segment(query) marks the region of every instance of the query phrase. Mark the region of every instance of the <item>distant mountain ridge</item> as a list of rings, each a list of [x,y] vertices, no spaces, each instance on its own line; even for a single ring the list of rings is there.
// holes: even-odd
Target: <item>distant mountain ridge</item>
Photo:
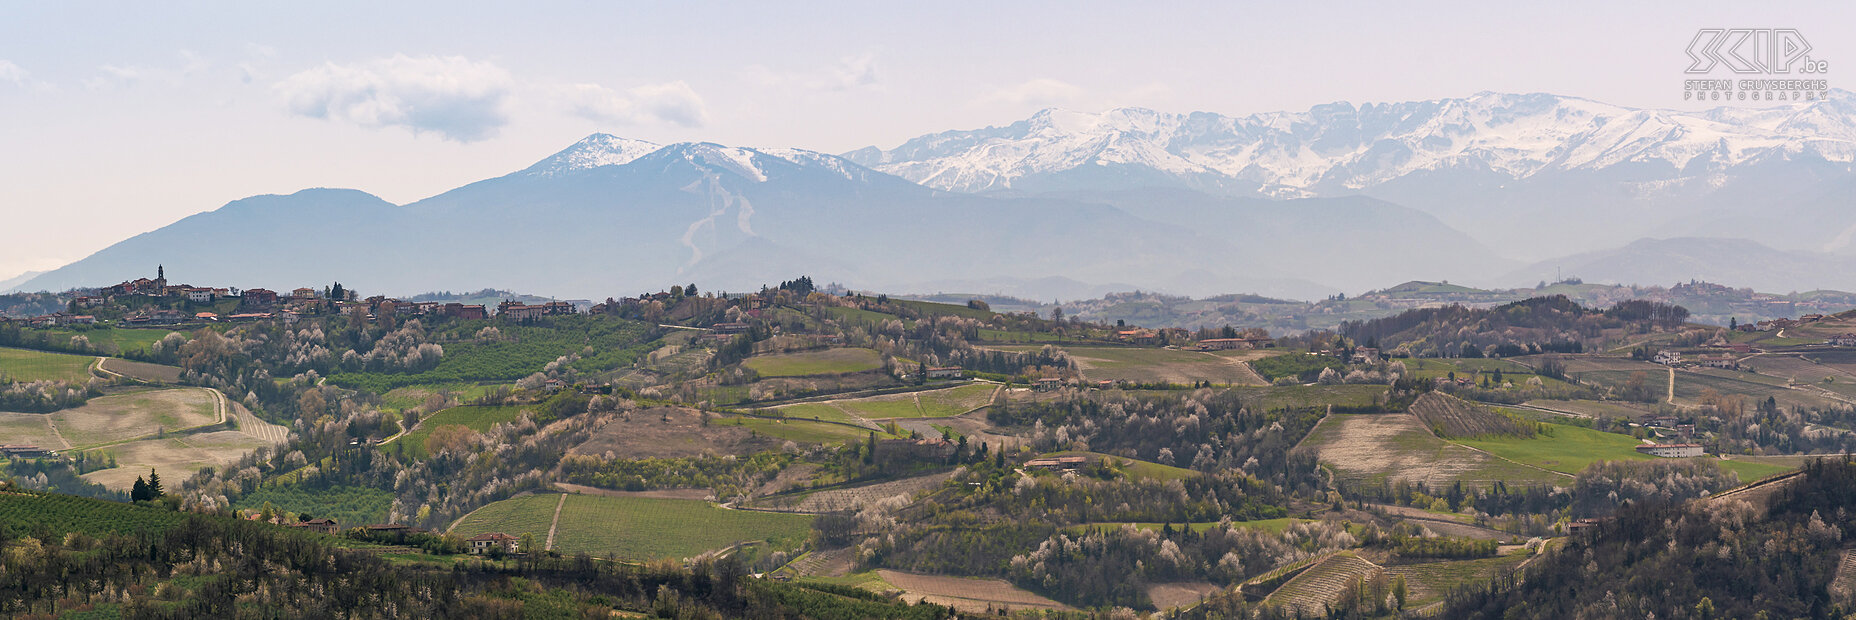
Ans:
[[[1409,280],[1446,280],[1515,288],[1560,275],[1627,284],[1663,284],[1702,279],[1764,289],[1856,288],[1856,95],[1835,90],[1826,100],[1768,107],[1682,112],[1631,109],[1572,97],[1483,93],[1467,98],[1387,104],[1328,104],[1303,112],[1228,116],[1126,108],[1095,114],[1048,110],[1008,126],[930,134],[888,150],[869,148],[838,155],[793,148],[752,148],[699,142],[666,145],[596,133],[523,169],[400,206],[356,190],[322,189],[246,198],[135,237],[18,285],[16,290],[62,290],[143,276],[157,263],[188,283],[291,288],[340,280],[362,290],[392,294],[490,287],[596,300],[696,281],[709,290],[743,290],[805,274],[862,288],[895,291],[988,291],[1044,299],[1091,297],[1132,288],[1198,296],[1240,293],[1309,300]]]
[[[1718,108],[1703,112],[1635,109],[1558,95],[1483,93],[1463,98],[1356,106],[1345,102],[1320,105],[1301,113],[1279,112],[1235,117],[1206,112],[1164,113],[1142,108],[1120,108],[1094,114],[1050,108],[1008,126],[928,134],[888,150],[869,147],[844,154],[852,161],[939,189],[968,192],[1014,189],[1048,189],[1060,175],[1085,167],[1144,169],[1193,188],[1242,189],[1277,197],[1322,195],[1363,190],[1424,170],[1476,170],[1513,180],[1547,173],[1642,165],[1698,176],[1776,157],[1806,156],[1846,165],[1856,159],[1856,95],[1838,89],[1826,100],[1767,108]]]
[[[745,290],[800,275],[890,290],[912,290],[929,283],[975,285],[1008,281],[1041,283],[1025,290],[1063,298],[1118,282],[1203,295],[1239,290],[1295,297],[1319,297],[1351,287],[1428,273],[1421,265],[1382,262],[1351,266],[1321,255],[1281,262],[1297,232],[1312,225],[1304,216],[1339,208],[1359,222],[1400,222],[1408,238],[1479,264],[1512,266],[1437,220],[1387,203],[1358,198],[1332,199],[1332,205],[1281,203],[1228,204],[1232,199],[1193,194],[1170,206],[1146,204],[1140,196],[980,196],[939,191],[823,153],[796,149],[756,149],[707,143],[651,144],[597,133],[520,171],[467,185],[408,205],[393,205],[360,191],[325,189],[243,199],[127,240],[26,283],[25,288],[57,290],[117,282],[163,263],[171,276],[190,283],[291,288],[337,279],[358,290],[399,294],[428,290],[517,289],[561,297],[598,299],[695,281],[708,290]],[[1323,234],[1346,243],[1367,243],[1382,227],[1322,224]],[[1196,212],[1213,217],[1218,227],[1182,226],[1172,220]],[[1438,256],[1415,250],[1419,263]]]
[[[1856,171],[1856,95],[1837,89],[1823,100],[1765,107],[1722,107],[1700,112],[1636,109],[1559,95],[1482,93],[1471,97],[1355,106],[1344,102],[1315,106],[1306,111],[1229,116],[1205,112],[1178,114],[1126,107],[1095,114],[1049,109],[1010,125],[927,134],[887,150],[869,147],[844,154],[852,161],[943,190],[969,192],[1107,191],[1157,187],[1185,188],[1221,195],[1279,198],[1365,194],[1426,212],[1515,258],[1538,259],[1620,245],[1641,237],[1745,235],[1773,247],[1856,252],[1856,216],[1845,199]],[[1780,212],[1819,221],[1807,230],[1784,229],[1748,215]]]

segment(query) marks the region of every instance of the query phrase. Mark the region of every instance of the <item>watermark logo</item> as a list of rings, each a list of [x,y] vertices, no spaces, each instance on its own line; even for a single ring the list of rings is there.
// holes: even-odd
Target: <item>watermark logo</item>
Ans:
[[[1829,60],[1811,57],[1813,46],[1799,30],[1786,28],[1703,28],[1691,39],[1685,51],[1691,63],[1684,72],[1692,76],[1704,76],[1719,72],[1743,75],[1788,76],[1780,78],[1757,78],[1723,79],[1695,78],[1684,81],[1684,100],[1727,101],[1815,101],[1825,97],[1830,87],[1827,78],[1830,68]]]

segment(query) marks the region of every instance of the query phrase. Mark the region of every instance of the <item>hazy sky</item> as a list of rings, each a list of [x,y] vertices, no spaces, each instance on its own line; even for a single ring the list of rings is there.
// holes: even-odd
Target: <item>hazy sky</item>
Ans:
[[[1702,27],[1798,28],[1830,66],[1832,85],[1848,89],[1855,83],[1856,3],[1730,3],[1332,3],[1310,9],[1290,3],[684,2],[422,3],[25,3],[0,0],[0,277],[59,266],[128,237],[245,196],[318,187],[356,187],[400,204],[520,169],[595,131],[661,142],[701,140],[748,146],[792,146],[836,153],[868,145],[891,147],[920,133],[1006,124],[1050,106],[1092,111],[1118,106],[1234,114],[1303,109],[1315,104],[1461,97],[1483,90],[1577,95],[1628,106],[1680,108],[1686,45]]]

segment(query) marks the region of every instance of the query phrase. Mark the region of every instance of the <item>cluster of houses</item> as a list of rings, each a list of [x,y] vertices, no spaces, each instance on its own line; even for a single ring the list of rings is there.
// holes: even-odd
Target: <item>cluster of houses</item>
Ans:
[[[168,284],[164,266],[158,266],[156,278],[138,278],[100,289],[97,294],[76,297],[72,302],[76,309],[90,309],[116,302],[135,303],[126,297],[182,298],[194,304],[207,304],[230,298],[239,299],[239,313],[222,314],[212,312],[185,312],[173,309],[145,307],[125,314],[119,323],[133,327],[172,326],[201,323],[253,321],[279,319],[292,324],[304,315],[327,313],[347,313],[363,307],[370,318],[384,314],[400,316],[438,316],[465,319],[487,319],[495,316],[511,320],[578,314],[580,308],[570,302],[552,301],[539,304],[505,301],[497,306],[493,314],[485,305],[438,302],[411,302],[379,296],[358,300],[351,290],[334,300],[315,288],[301,287],[284,294],[264,288],[237,289]],[[95,315],[59,312],[18,320],[30,327],[51,327],[96,324]],[[0,316],[0,321],[12,320]]]
[[[526,320],[549,316],[571,315],[579,313],[577,309],[572,303],[558,301],[552,301],[541,304],[529,304],[512,301],[503,301],[497,308],[497,317],[509,320]]]
[[[1693,362],[1685,361],[1679,352],[1671,350],[1663,350],[1658,352],[1650,359],[1654,363],[1673,367],[1688,366],[1693,366],[1731,370],[1739,369],[1739,358],[1730,353],[1712,354],[1704,354],[1697,357]],[[1737,347],[1743,347],[1746,345],[1733,345]],[[1742,349],[1732,349],[1737,351]]]

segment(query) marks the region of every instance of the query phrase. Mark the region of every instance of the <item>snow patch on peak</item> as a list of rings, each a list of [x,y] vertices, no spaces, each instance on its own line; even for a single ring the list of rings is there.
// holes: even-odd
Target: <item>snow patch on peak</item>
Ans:
[[[1644,164],[1706,174],[1776,156],[1805,155],[1847,165],[1856,159],[1856,95],[1838,90],[1824,100],[1761,108],[1735,107],[1696,112],[1628,108],[1580,98],[1541,93],[1478,93],[1467,98],[1357,105],[1341,102],[1314,106],[1304,112],[1280,112],[1234,117],[1202,112],[1182,115],[1128,107],[1093,114],[1050,107],[1010,126],[924,135],[887,152],[871,149],[846,154],[855,162],[938,189],[973,192],[1010,188],[1026,177],[1055,174],[1090,166],[1121,165],[1147,168],[1190,182],[1211,179],[1236,180],[1272,195],[1349,193],[1424,171],[1489,170],[1518,180],[1549,172],[1599,169],[1622,164]]]
[[[854,180],[861,176],[854,172],[856,166],[842,157],[808,150],[788,148],[765,148],[756,150],[762,154],[790,162],[802,167],[828,170],[848,180]]]
[[[651,142],[624,138],[602,133],[596,133],[585,138],[566,149],[534,165],[524,172],[540,176],[553,176],[583,170],[606,166],[624,165],[659,149],[660,145]]]
[[[748,148],[730,147],[712,143],[686,143],[675,146],[681,147],[683,159],[703,167],[724,169],[757,182],[765,182],[767,178],[766,174],[754,160],[757,151]]]

